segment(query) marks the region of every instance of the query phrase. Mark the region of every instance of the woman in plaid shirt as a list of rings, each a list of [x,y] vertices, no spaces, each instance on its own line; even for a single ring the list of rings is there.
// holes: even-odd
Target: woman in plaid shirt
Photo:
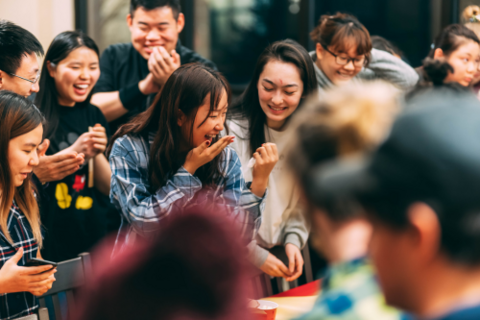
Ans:
[[[158,233],[162,226],[162,222],[170,213],[180,211],[194,205],[200,205],[209,210],[223,210],[239,227],[242,235],[247,241],[251,242],[261,222],[261,214],[267,183],[253,183],[247,186],[244,180],[239,159],[234,150],[227,146],[233,142],[233,136],[219,137],[220,132],[224,129],[225,117],[230,96],[230,91],[226,81],[221,74],[201,64],[187,64],[176,70],[169,79],[150,108],[119,129],[112,139],[110,162],[112,173],[110,197],[112,202],[122,213],[121,238],[117,238],[116,251],[121,245],[134,243],[137,237],[148,239]],[[259,158],[253,174],[269,174],[277,160],[270,148],[266,147],[259,151]]]
[[[43,117],[39,110],[26,98],[9,91],[0,91],[0,230],[0,319],[13,319],[31,314],[38,308],[38,302],[35,296],[40,296],[50,289],[55,278],[53,274],[57,271],[52,266],[24,267],[25,263],[31,258],[41,258],[39,250],[42,243],[39,212],[30,180],[32,169],[39,163],[37,149],[42,140],[43,128]]]

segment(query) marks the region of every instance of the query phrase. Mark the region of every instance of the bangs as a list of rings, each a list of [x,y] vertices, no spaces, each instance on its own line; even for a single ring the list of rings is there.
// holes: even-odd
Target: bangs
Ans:
[[[369,56],[372,46],[369,35],[363,30],[350,27],[347,25],[341,28],[334,36],[331,41],[333,49],[338,52],[344,53],[348,53],[351,49],[356,47],[356,51],[357,55],[364,55]]]

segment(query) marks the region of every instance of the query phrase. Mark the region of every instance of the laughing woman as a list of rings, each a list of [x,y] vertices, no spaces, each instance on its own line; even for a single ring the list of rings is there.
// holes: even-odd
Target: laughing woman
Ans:
[[[0,91],[0,242],[0,319],[13,319],[29,315],[35,312],[38,307],[38,300],[33,296],[40,296],[50,289],[55,278],[56,269],[50,270],[52,266],[25,267],[25,263],[32,258],[41,258],[39,249],[42,245],[41,225],[39,211],[30,179],[33,168],[39,163],[37,149],[42,139],[44,119],[39,110],[27,99],[9,91]]]
[[[76,172],[58,181],[51,182],[46,188],[41,201],[42,220],[46,228],[46,236],[44,256],[50,260],[58,261],[75,258],[79,253],[87,251],[100,239],[106,235],[108,227],[107,213],[111,212],[108,198],[111,172],[106,158],[103,153],[107,146],[106,119],[98,108],[90,104],[91,91],[100,76],[98,48],[91,38],[79,32],[63,32],[54,39],[48,50],[44,60],[40,82],[40,90],[36,98],[36,103],[47,119],[46,136],[51,142],[47,154],[49,155],[66,152],[75,152],[84,156],[85,162]],[[93,180],[88,173],[93,166]],[[87,165],[89,159],[93,159],[93,165]]]

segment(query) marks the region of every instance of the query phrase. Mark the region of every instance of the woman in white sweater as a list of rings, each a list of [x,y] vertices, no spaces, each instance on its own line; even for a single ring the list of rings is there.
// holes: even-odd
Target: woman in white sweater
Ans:
[[[304,98],[318,89],[312,60],[305,49],[293,40],[285,40],[274,43],[266,48],[258,60],[251,83],[227,116],[227,123],[230,133],[237,137],[232,145],[241,160],[245,181],[268,179],[268,191],[262,225],[257,236],[257,244],[251,255],[253,264],[269,275],[284,278],[288,281],[293,281],[302,274],[303,262],[301,251],[308,238],[308,227],[299,203],[298,189],[290,178],[284,162],[285,143],[289,134],[289,121],[292,115],[299,107]],[[252,169],[259,154],[266,151],[270,154],[278,155],[278,161],[270,174],[266,176],[258,175],[252,177]],[[287,266],[271,252],[272,248],[280,256],[287,256]]]

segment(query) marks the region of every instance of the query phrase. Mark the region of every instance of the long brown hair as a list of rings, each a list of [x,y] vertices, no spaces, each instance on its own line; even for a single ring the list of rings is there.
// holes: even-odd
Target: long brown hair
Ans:
[[[236,101],[227,116],[230,120],[241,119],[247,119],[249,124],[249,135],[240,139],[248,140],[251,154],[264,143],[267,142],[264,129],[267,118],[260,105],[257,84],[266,64],[271,61],[278,61],[287,63],[291,63],[297,67],[299,73],[304,86],[302,97],[300,104],[295,113],[300,110],[303,100],[317,89],[317,82],[313,62],[305,48],[293,40],[287,38],[286,40],[278,41],[268,46],[262,53],[258,59],[252,79],[247,88],[238,101]]]
[[[186,154],[181,154],[179,150],[182,133],[177,123],[181,110],[191,124],[189,142],[192,143],[194,121],[199,107],[204,103],[206,98],[210,96],[210,111],[208,116],[200,125],[200,127],[217,107],[224,93],[228,96],[230,102],[230,89],[226,80],[220,73],[201,64],[194,63],[181,66],[171,75],[165,84],[162,91],[158,93],[152,105],[144,112],[135,117],[128,123],[120,127],[111,140],[110,147],[107,153],[109,154],[117,138],[129,134],[138,134],[147,139],[150,132],[156,133],[150,149],[149,162],[149,180],[151,188],[155,190],[164,185],[170,174],[175,173],[183,163]],[[221,154],[197,170],[196,174],[204,185],[213,184],[221,173],[220,164]],[[217,136],[211,143],[218,141]]]
[[[11,207],[14,200],[27,219],[29,223],[34,236],[40,247],[42,244],[41,227],[39,209],[33,191],[33,185],[28,177],[21,186],[15,187],[12,181],[11,172],[8,157],[8,150],[10,140],[27,133],[33,130],[44,123],[44,117],[31,101],[15,93],[7,91],[0,91],[0,188],[1,192],[0,203],[0,226],[1,230],[8,240],[13,242],[8,230],[7,223],[8,218]]]

